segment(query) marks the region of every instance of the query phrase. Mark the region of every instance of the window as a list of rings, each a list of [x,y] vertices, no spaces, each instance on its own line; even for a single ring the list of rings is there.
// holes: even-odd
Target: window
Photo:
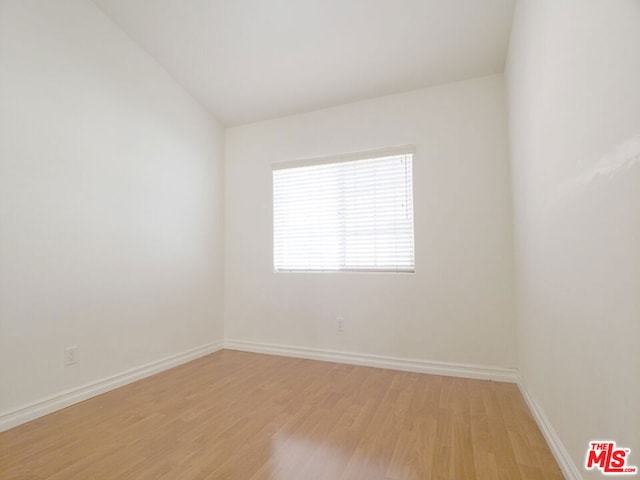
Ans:
[[[328,160],[315,160],[274,165],[273,173],[274,253],[274,270],[279,271],[367,271],[414,272],[413,190],[412,185],[412,166],[413,152],[410,147],[369,154],[362,154]]]

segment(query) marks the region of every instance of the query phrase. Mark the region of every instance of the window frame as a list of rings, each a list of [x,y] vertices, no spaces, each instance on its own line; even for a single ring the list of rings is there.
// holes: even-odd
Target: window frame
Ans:
[[[271,255],[272,268],[274,273],[301,273],[305,274],[324,273],[356,273],[365,274],[369,273],[410,275],[416,273],[415,225],[414,178],[413,166],[416,155],[416,149],[414,145],[402,145],[404,146],[391,147],[375,150],[314,158],[272,163],[271,168],[271,193],[272,219],[271,224],[272,228],[271,237],[272,242]],[[311,268],[300,269],[296,268],[286,269],[280,269],[276,268],[275,244],[275,209],[274,180],[273,175],[275,171],[294,168],[344,163],[362,160],[370,160],[401,155],[411,155],[411,224],[413,264],[411,269],[392,269],[364,267],[360,268],[315,269]]]

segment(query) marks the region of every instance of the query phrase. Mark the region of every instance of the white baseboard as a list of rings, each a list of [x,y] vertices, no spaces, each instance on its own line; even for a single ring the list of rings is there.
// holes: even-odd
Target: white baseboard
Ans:
[[[210,344],[174,355],[124,372],[107,378],[86,384],[57,394],[11,411],[0,414],[0,432],[4,431],[58,410],[114,389],[187,362],[222,349],[222,342]]]
[[[376,355],[343,352],[311,348],[231,340],[225,340],[223,348],[228,349],[325,361],[382,368],[431,374],[517,383],[519,379],[518,371],[514,369],[442,362],[429,361],[414,359],[407,359]]]
[[[522,395],[532,414],[559,466],[563,474],[567,480],[583,480],[582,475],[572,460],[562,442],[544,412],[532,396],[522,381],[518,381],[518,386]]]

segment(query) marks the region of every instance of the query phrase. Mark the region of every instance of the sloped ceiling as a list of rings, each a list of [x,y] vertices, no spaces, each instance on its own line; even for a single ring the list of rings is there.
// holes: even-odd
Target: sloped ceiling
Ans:
[[[227,126],[231,126],[474,77],[503,72],[514,4],[514,0],[94,0],[97,5],[134,40],[147,51],[188,91]]]

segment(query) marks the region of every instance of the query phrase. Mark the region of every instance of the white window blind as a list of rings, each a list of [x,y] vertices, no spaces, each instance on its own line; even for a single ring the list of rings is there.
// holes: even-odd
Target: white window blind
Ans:
[[[276,271],[371,271],[414,272],[413,196],[412,179],[412,152],[405,150],[352,160],[317,162],[296,166],[275,166],[273,172],[274,253],[274,267]]]

